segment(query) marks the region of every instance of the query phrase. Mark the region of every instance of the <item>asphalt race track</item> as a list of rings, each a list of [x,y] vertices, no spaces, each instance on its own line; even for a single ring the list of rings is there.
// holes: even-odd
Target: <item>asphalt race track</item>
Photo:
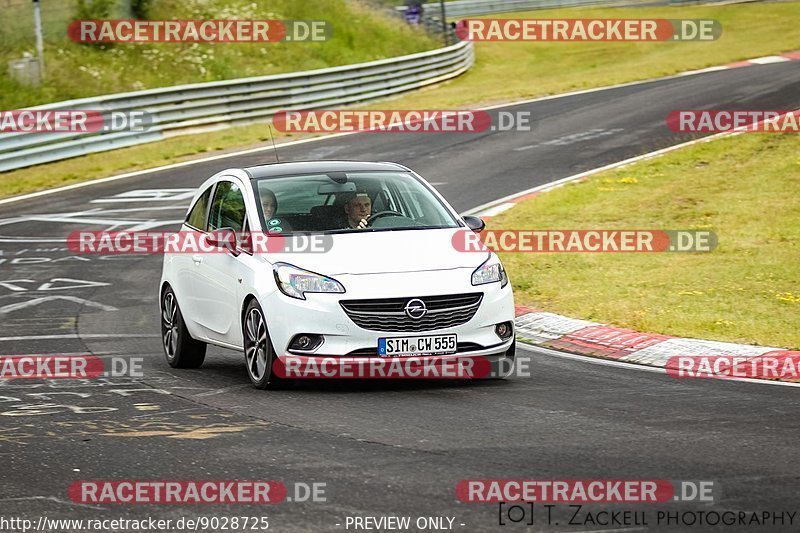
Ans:
[[[272,161],[271,151],[186,166],[0,206],[0,353],[7,355],[69,353],[142,359],[144,377],[42,382],[6,381],[0,390],[0,507],[4,516],[67,518],[269,516],[270,528],[279,531],[344,531],[346,517],[391,515],[452,517],[455,531],[524,530],[523,524],[498,525],[498,504],[460,503],[454,487],[462,479],[631,479],[714,480],[722,486],[722,498],[713,504],[669,503],[662,510],[800,511],[800,470],[793,466],[799,431],[797,390],[789,387],[708,380],[677,380],[657,373],[615,368],[523,350],[521,356],[530,358],[531,376],[490,383],[301,383],[284,390],[262,392],[251,388],[240,353],[212,348],[201,370],[173,370],[165,363],[160,345],[157,294],[161,263],[160,256],[74,256],[64,247],[63,238],[73,229],[174,229],[185,213],[193,187],[220,169]],[[693,75],[519,105],[503,111],[531,111],[532,132],[488,132],[480,134],[355,134],[280,149],[282,159],[359,159],[400,162],[425,175],[460,211],[540,184],[687,140],[669,131],[663,119],[674,109],[792,109],[800,107],[800,61]],[[268,507],[143,505],[85,506],[71,502],[66,491],[73,482],[86,479],[199,480],[209,479],[280,480],[294,493],[294,483],[325,483],[325,502],[287,502]],[[558,506],[548,527],[544,510],[536,505],[533,530],[642,530],[640,526],[566,525],[573,512],[565,505]],[[605,504],[581,510],[647,509],[647,526],[655,526],[655,508]],[[171,189],[155,200],[134,191]]]

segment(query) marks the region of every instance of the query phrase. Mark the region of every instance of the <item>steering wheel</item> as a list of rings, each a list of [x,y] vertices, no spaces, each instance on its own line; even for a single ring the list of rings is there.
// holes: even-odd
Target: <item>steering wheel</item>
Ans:
[[[387,216],[398,216],[405,217],[402,213],[392,210],[383,210],[385,211],[380,211],[369,216],[366,220],[367,226],[371,226],[374,221],[380,218]]]

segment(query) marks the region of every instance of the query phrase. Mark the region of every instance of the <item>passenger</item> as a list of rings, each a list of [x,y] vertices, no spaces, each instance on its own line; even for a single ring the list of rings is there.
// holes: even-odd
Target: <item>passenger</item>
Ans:
[[[265,224],[265,231],[269,233],[285,233],[291,231],[288,221],[275,217],[278,207],[276,195],[270,189],[259,189],[259,193]]]

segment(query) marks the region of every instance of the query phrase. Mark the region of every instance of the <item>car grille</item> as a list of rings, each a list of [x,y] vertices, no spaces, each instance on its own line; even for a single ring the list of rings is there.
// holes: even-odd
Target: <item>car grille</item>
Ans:
[[[358,300],[343,300],[340,304],[349,317],[355,324],[364,329],[392,332],[417,332],[456,327],[469,321],[475,314],[483,297],[483,293],[469,293],[465,294]],[[417,297],[424,302],[428,310],[424,316],[418,319],[411,318],[404,313],[406,303]]]

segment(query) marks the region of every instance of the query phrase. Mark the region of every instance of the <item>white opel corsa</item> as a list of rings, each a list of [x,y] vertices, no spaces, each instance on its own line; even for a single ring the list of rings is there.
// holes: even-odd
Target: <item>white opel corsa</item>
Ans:
[[[401,357],[410,356],[485,357],[500,371],[496,378],[510,373],[515,355],[514,306],[511,285],[497,256],[490,252],[463,252],[452,245],[455,232],[482,231],[484,223],[477,217],[461,216],[420,176],[400,164],[338,161],[317,161],[272,164],[225,170],[209,178],[198,189],[181,230],[214,247],[231,237],[236,244],[214,253],[169,253],[164,256],[160,293],[162,339],[167,361],[172,367],[199,368],[205,357],[207,343],[244,352],[248,375],[256,388],[266,388],[280,381],[272,366],[278,356],[295,354],[312,357]],[[258,250],[238,237],[248,232],[283,236],[281,250]],[[312,236],[317,250],[307,248]]]

